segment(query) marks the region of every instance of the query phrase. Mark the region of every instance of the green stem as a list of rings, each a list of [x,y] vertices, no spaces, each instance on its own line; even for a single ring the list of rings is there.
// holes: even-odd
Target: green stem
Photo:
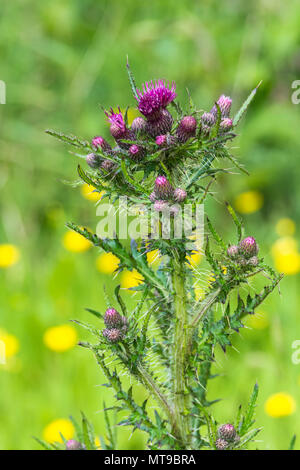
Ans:
[[[189,412],[189,396],[185,389],[185,362],[187,346],[187,320],[186,300],[184,276],[184,261],[180,260],[179,254],[175,251],[172,259],[173,269],[172,275],[174,295],[174,303],[176,319],[174,342],[174,367],[173,371],[174,389],[174,412],[177,424],[180,432],[182,443],[185,448],[188,444],[189,424],[189,420],[187,415]]]

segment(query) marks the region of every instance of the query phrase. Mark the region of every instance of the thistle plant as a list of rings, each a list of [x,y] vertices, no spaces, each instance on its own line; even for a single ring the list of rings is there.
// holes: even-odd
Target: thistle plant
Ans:
[[[219,175],[230,172],[226,165],[246,171],[230,151],[230,143],[236,136],[237,125],[256,93],[256,86],[237,113],[231,116],[232,99],[222,94],[207,112],[197,109],[190,96],[185,111],[176,99],[176,85],[163,80],[151,81],[138,88],[128,63],[127,69],[134,100],[140,114],[130,125],[128,121],[128,108],[124,112],[111,108],[104,113],[110,125],[111,142],[98,135],[89,141],[50,130],[46,132],[74,147],[77,155],[86,161],[77,167],[80,179],[110,200],[116,208],[120,197],[127,197],[128,209],[141,203],[146,210],[144,222],[151,222],[152,214],[156,212],[158,231],[154,237],[150,229],[144,236],[131,241],[130,245],[116,236],[107,238],[73,223],[66,225],[87,239],[96,247],[113,254],[120,260],[116,273],[126,270],[138,272],[143,280],[134,290],[138,299],[137,307],[131,308],[119,285],[115,290],[113,303],[107,306],[107,311],[87,310],[96,317],[94,325],[77,322],[94,336],[94,342],[80,342],[81,346],[91,351],[107,380],[107,384],[115,393],[116,403],[113,407],[117,413],[126,410],[126,418],[119,423],[148,434],[148,449],[244,449],[260,430],[252,427],[258,388],[255,384],[248,406],[242,411],[240,407],[230,423],[218,423],[218,417],[213,415],[213,402],[207,399],[209,381],[214,378],[213,369],[216,349],[221,347],[225,354],[232,344],[232,336],[242,328],[245,317],[254,314],[255,310],[276,287],[282,277],[265,264],[256,241],[251,234],[245,234],[242,223],[229,203],[224,203],[224,210],[229,211],[236,234],[235,240],[224,240],[209,217],[205,221],[205,237],[203,251],[211,273],[200,299],[196,297],[194,287],[204,276],[200,269],[191,269],[189,258],[199,249],[196,224],[192,221],[189,232],[174,237],[177,218],[181,217],[186,222],[185,205],[189,205],[193,216],[198,206],[214,195],[212,188]],[[132,385],[128,390],[123,383],[124,371],[134,382],[143,385],[147,397],[142,404],[134,399]],[[265,288],[256,294],[249,283],[256,276],[265,276]],[[161,261],[157,270],[147,263],[147,252],[159,251]],[[67,448],[85,448],[86,442],[67,442]],[[162,236],[166,219],[169,224],[169,237]]]

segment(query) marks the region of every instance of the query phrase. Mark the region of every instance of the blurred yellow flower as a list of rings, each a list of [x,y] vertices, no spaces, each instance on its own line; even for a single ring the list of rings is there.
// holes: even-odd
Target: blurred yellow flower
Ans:
[[[83,197],[88,200],[95,202],[100,201],[103,196],[105,193],[104,191],[98,192],[97,192],[93,186],[86,183],[85,183],[81,186],[80,190]]]
[[[260,312],[262,311],[258,312],[257,312],[253,315],[248,316],[247,319],[246,323],[247,325],[248,326],[255,329],[264,329],[268,327],[269,323],[269,321],[265,312]]]
[[[109,252],[110,253],[103,253],[99,255],[96,261],[96,265],[98,270],[102,273],[106,274],[110,274],[114,273],[117,269],[119,265],[120,261],[113,253]]]
[[[137,270],[133,269],[132,271],[123,271],[121,277],[121,287],[127,289],[131,288],[136,287],[142,283],[143,283],[144,278],[143,277]]]
[[[45,331],[44,336],[44,344],[50,349],[57,352],[63,352],[68,350],[72,348],[76,345],[77,341],[77,333],[74,327],[70,325],[66,324],[58,326],[49,328]]]
[[[186,264],[191,268],[191,269],[195,267],[200,263],[202,255],[200,251],[194,251],[192,254],[187,256],[186,259],[187,259],[189,263]]]
[[[256,191],[252,190],[254,191],[250,191],[244,192],[237,196],[234,204],[236,208],[240,213],[247,214],[253,213],[259,210],[263,205],[263,196],[260,192]]]
[[[296,228],[295,224],[293,220],[289,218],[280,218],[276,224],[276,231],[278,235],[282,237],[294,235]]]
[[[62,443],[63,441],[60,435],[60,432],[66,440],[72,439],[75,433],[74,426],[70,420],[61,418],[62,419],[57,419],[51,422],[44,428],[43,433],[43,439],[49,443],[57,442]]]
[[[92,246],[91,242],[78,233],[73,231],[74,230],[69,230],[64,234],[63,239],[62,241],[65,248],[66,249],[71,252],[78,253],[86,251]]]
[[[300,254],[297,252],[293,252],[295,253],[290,253],[279,255],[274,256],[275,266],[276,270],[287,275],[291,275],[296,274],[300,272]]]
[[[265,403],[265,407],[264,408],[266,413],[271,417],[277,418],[280,417],[288,416],[294,413],[296,409],[296,403],[293,397],[289,393],[280,392],[270,396]]]
[[[278,255],[292,254],[293,253],[297,252],[298,245],[296,239],[292,237],[287,236],[285,237],[279,238],[272,246],[271,250],[274,257]]]
[[[148,264],[152,264],[157,263],[159,262],[161,257],[158,249],[156,249],[149,252],[147,252],[146,257],[147,255],[147,260]]]
[[[4,351],[0,350],[5,354],[5,359],[11,358],[17,354],[20,348],[20,346],[19,341],[17,337],[13,335],[8,333],[4,330],[0,330],[0,342],[2,342],[2,347],[4,347]]]
[[[15,246],[11,244],[0,244],[0,268],[7,268],[17,263],[20,257],[20,253],[18,248]]]
[[[101,444],[100,440],[98,436],[96,436],[94,440],[94,443],[97,448],[97,450],[101,450]]]

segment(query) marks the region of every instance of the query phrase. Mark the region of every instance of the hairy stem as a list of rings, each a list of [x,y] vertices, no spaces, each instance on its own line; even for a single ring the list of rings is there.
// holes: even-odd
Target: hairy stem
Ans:
[[[179,254],[175,251],[172,259],[173,271],[172,275],[174,295],[174,304],[176,319],[174,342],[174,364],[173,368],[174,398],[174,411],[177,424],[180,431],[182,442],[185,447],[188,445],[188,440],[189,428],[188,423],[189,403],[189,396],[186,392],[185,387],[185,363],[187,344],[187,320],[186,300],[184,276],[184,261],[180,260]]]

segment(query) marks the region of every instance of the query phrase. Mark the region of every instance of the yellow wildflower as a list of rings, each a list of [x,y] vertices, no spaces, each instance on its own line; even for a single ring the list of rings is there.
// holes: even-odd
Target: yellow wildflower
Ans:
[[[97,448],[97,450],[101,450],[101,442],[98,436],[96,436],[94,440],[94,443]]]
[[[74,427],[71,421],[67,419],[60,418],[55,420],[51,422],[44,428],[43,433],[43,439],[48,442],[51,443],[57,442],[62,443],[63,441],[60,434],[61,433],[66,440],[73,439],[75,432]]]
[[[63,239],[62,241],[65,248],[66,249],[71,252],[77,253],[86,251],[92,246],[91,242],[78,233],[73,231],[74,230],[69,230],[64,234]]]
[[[294,221],[289,218],[280,218],[276,224],[276,231],[278,235],[282,237],[286,236],[290,236],[294,234],[296,229],[296,227]]]
[[[121,276],[121,287],[127,289],[131,288],[136,287],[142,283],[144,279],[143,277],[137,270],[133,269],[132,271],[123,271],[122,275]]]
[[[0,330],[0,360],[3,353],[5,360],[14,356],[18,353],[20,346],[19,341],[17,337],[11,334],[10,334],[3,330]]]
[[[158,249],[156,249],[149,252],[148,251],[146,255],[147,257],[147,261],[149,265],[160,262],[160,257],[161,259],[160,253]]]
[[[235,206],[236,208],[240,213],[247,214],[253,213],[259,210],[263,205],[263,196],[260,192],[256,191],[252,190],[254,191],[250,191],[244,192],[237,196],[235,200]]]
[[[109,252],[110,253],[103,253],[99,255],[96,261],[96,265],[98,270],[102,273],[106,274],[110,274],[114,273],[117,269],[119,265],[120,261],[118,257],[116,257],[113,253]]]
[[[202,254],[200,251],[193,251],[193,253],[187,256],[186,259],[187,259],[189,263],[187,263],[190,268],[194,268],[199,264],[201,260]]]
[[[297,247],[298,245],[296,239],[292,237],[288,236],[280,238],[272,245],[271,251],[273,256],[289,254],[297,252]]]
[[[101,200],[101,199],[105,193],[104,191],[98,192],[97,192],[93,186],[86,183],[84,183],[80,188],[82,196],[86,199],[95,202]]]
[[[66,324],[58,326],[49,328],[45,331],[44,336],[44,344],[50,349],[57,352],[63,352],[68,350],[72,348],[76,345],[77,341],[77,333],[74,327],[70,325]]]
[[[296,409],[296,403],[293,397],[289,394],[284,392],[280,392],[270,396],[265,403],[265,412],[271,417],[277,418],[280,417],[288,416],[294,413]]]
[[[0,244],[0,268],[7,268],[17,263],[20,257],[20,253],[18,248],[15,246],[11,244]]]
[[[274,258],[276,270],[283,273],[287,275],[291,275],[296,274],[300,272],[300,254],[297,252],[293,252],[295,253],[290,253],[278,255]]]

